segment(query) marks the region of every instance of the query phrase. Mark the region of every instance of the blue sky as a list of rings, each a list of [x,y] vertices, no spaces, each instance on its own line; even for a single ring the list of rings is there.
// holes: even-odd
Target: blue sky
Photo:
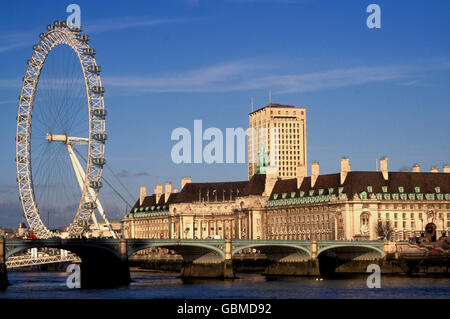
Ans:
[[[171,131],[180,126],[193,130],[194,119],[202,119],[204,128],[248,127],[248,116],[252,97],[256,108],[267,104],[269,88],[273,103],[291,104],[307,108],[308,162],[319,160],[321,173],[333,173],[339,171],[339,158],[349,156],[353,170],[374,170],[377,157],[388,156],[390,170],[398,170],[419,163],[424,171],[450,162],[450,54],[450,1],[381,1],[255,0],[191,1],[174,0],[170,1],[26,1],[2,3],[0,17],[0,225],[15,227],[20,220],[15,177],[15,120],[21,78],[40,32],[45,32],[45,26],[57,19],[66,19],[66,5],[75,2],[81,6],[83,32],[91,34],[90,45],[97,50],[96,59],[103,69],[102,78],[106,91],[105,100],[108,111],[108,161],[132,194],[138,195],[139,185],[146,185],[151,189],[158,183],[169,181],[178,187],[182,176],[190,176],[197,181],[246,180],[247,164],[173,164],[170,157],[171,148],[176,143],[170,140]],[[366,25],[366,8],[371,2],[381,6],[381,29],[368,29]],[[120,217],[124,213],[116,210],[113,217]]]

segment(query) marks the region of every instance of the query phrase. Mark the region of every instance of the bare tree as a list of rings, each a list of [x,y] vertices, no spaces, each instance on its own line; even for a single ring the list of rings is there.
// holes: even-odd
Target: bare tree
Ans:
[[[380,220],[379,220],[376,228],[377,236],[386,238],[390,240],[394,231],[389,220],[384,223]]]

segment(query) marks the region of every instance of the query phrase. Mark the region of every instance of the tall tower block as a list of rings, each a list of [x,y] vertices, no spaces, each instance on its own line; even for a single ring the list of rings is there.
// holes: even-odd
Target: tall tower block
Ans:
[[[289,105],[272,104],[272,103],[249,114],[248,157],[248,175],[249,179],[255,174],[261,171],[261,165],[264,155],[269,156],[269,165],[278,168],[278,176],[283,179],[297,178],[297,167],[302,167],[305,174],[307,174],[307,151],[306,128],[306,108],[302,108]],[[267,154],[261,154],[263,152]]]

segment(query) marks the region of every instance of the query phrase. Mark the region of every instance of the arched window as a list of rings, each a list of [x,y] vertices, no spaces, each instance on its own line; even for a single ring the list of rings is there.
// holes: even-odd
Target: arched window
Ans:
[[[369,225],[370,213],[368,212],[363,212],[360,217],[360,231],[362,235],[369,235]]]

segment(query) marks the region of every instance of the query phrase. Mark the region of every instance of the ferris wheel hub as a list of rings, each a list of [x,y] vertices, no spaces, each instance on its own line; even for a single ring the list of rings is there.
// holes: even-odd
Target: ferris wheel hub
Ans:
[[[46,140],[49,142],[62,142],[67,145],[78,144],[86,144],[90,143],[88,138],[76,137],[72,137],[68,136],[65,134],[57,134],[47,133],[46,136]]]

